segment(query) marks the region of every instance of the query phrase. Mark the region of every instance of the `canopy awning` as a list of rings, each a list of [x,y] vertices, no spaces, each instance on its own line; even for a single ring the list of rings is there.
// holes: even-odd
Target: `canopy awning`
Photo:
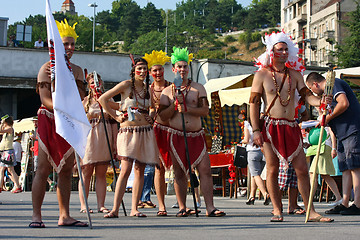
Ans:
[[[15,133],[26,132],[35,131],[34,120],[37,120],[33,117],[31,118],[26,118],[14,121],[14,125],[13,126]]]
[[[342,78],[340,79],[346,80],[360,86],[360,67],[352,67],[354,68],[339,69],[335,69],[337,79],[338,78]]]
[[[228,93],[233,95],[231,96],[234,96],[238,94],[242,94],[247,91],[240,91],[239,89],[243,88],[247,88],[251,87],[254,75],[255,74],[247,74],[243,75],[240,75],[209,80],[204,86],[206,90],[207,94],[207,97],[211,108],[211,93],[219,91],[219,95],[222,107],[225,104],[229,106],[230,106],[234,104],[239,104],[236,102],[231,103],[231,99],[226,95]],[[229,90],[237,90],[239,91],[234,91],[226,92]],[[246,101],[248,101],[249,97],[248,96]],[[223,104],[223,101],[227,102]],[[251,90],[246,90],[249,91]]]
[[[219,96],[221,104],[221,108],[222,107],[225,105],[231,106],[235,104],[240,106],[245,103],[248,103],[249,101],[251,91],[251,87],[245,87],[247,88],[242,88],[226,90],[219,90]]]

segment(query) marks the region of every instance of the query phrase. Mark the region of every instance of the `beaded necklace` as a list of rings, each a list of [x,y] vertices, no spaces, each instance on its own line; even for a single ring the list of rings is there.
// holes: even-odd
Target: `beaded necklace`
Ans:
[[[185,87],[181,87],[180,90],[184,96],[184,103],[189,92],[191,87],[190,86],[192,82],[192,80],[190,79],[188,79],[188,82],[186,86]],[[176,100],[175,97],[175,92],[176,88],[175,84],[172,84],[172,92],[174,100]],[[183,93],[184,91],[185,93],[185,94]]]
[[[279,70],[277,69],[273,66],[271,66],[271,69],[276,72],[281,73],[283,73],[287,71],[287,67],[286,66],[283,70]]]
[[[151,90],[154,101],[155,106],[159,105],[160,99],[160,98],[156,96],[155,92],[159,92],[158,93],[163,91],[163,89],[164,89],[171,84],[166,80],[165,79],[165,84],[163,88],[160,90],[155,90],[154,82],[152,83],[150,88]]]
[[[138,98],[139,96],[139,99],[143,99],[144,103],[143,104],[144,109],[146,107],[145,104],[145,86],[143,87],[141,91],[138,92],[136,89],[135,85],[133,85],[133,89],[136,101],[136,105],[139,109],[139,103]]]
[[[288,96],[286,100],[283,100],[281,97],[279,87],[276,81],[274,69],[272,68],[271,67],[272,78],[274,83],[275,89],[276,87],[276,92],[279,98],[281,105],[285,107],[289,104],[291,95],[291,78],[292,77],[288,76],[288,72],[287,68],[283,69],[285,70],[285,74],[284,75],[283,80],[287,78],[288,78],[288,82],[289,86],[288,91]]]

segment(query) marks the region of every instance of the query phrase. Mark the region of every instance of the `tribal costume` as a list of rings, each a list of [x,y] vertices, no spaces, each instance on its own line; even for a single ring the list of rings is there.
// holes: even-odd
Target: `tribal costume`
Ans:
[[[55,121],[53,112],[47,109],[43,106],[41,106],[38,111],[38,138],[39,146],[47,155],[50,163],[58,173],[60,172],[65,163],[65,161],[75,150],[70,146],[66,140],[56,133],[55,125]]]
[[[205,138],[205,134],[203,129],[195,132],[186,132],[188,147],[189,154],[191,165],[194,169],[201,161],[207,153]],[[177,130],[173,128],[169,127],[168,130],[169,134],[169,138],[170,150],[174,156],[175,159],[178,163],[184,172],[187,173],[189,168],[188,167],[188,163],[186,157],[185,143],[184,138],[184,134],[182,130]]]
[[[284,162],[286,166],[297,156],[299,152],[303,150],[302,145],[302,136],[300,128],[295,120],[291,121],[287,119],[277,119],[266,116],[265,119],[265,123],[262,130],[262,134],[265,142],[267,142],[271,144],[272,149],[279,159],[280,161]]]
[[[106,135],[102,118],[93,118],[89,120],[92,127],[89,133],[87,140],[87,143],[84,157],[82,160],[82,165],[93,164],[108,164],[110,160],[108,145]],[[106,119],[105,124],[106,122],[106,127],[112,152],[115,150],[114,143],[116,142],[116,138],[117,128],[116,121],[111,119],[111,120]],[[94,113],[96,112],[100,114],[100,108],[98,102],[90,105],[89,108],[89,113]]]
[[[149,123],[148,125],[136,126],[132,126],[120,127],[117,137],[117,154],[120,160],[135,161],[151,165],[159,165],[159,154],[155,136],[153,128],[151,124],[151,119],[146,110],[149,108],[149,100],[147,99],[138,102],[136,99],[132,99],[128,97],[122,101],[121,100],[120,109],[123,113],[127,112],[129,114],[142,114]]]
[[[173,165],[172,164],[171,158],[169,153],[170,149],[170,136],[168,128],[170,127],[161,124],[155,121],[154,126],[154,132],[159,150],[160,156],[160,161],[161,159],[163,166],[167,169],[171,169],[169,168]]]

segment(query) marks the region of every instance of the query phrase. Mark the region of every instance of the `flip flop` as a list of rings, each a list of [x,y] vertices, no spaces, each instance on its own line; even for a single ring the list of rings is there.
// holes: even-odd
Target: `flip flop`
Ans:
[[[81,208],[80,213],[87,213],[86,209],[82,209]],[[89,209],[89,213],[94,213],[92,209]]]
[[[80,221],[76,221],[70,224],[66,224],[58,225],[60,227],[88,227],[88,224]]]
[[[98,212],[99,213],[110,213],[110,210],[104,207],[103,207],[99,209]]]
[[[226,213],[215,208],[210,214],[206,215],[208,217],[221,217],[226,215]],[[217,212],[219,213],[216,213]]]
[[[290,215],[295,215],[293,214],[298,215],[304,215],[306,212],[303,208],[299,207],[290,212],[287,213]]]
[[[281,215],[274,215],[270,220],[270,222],[283,222],[283,216]]]
[[[196,211],[192,209],[187,209],[186,211],[187,215],[195,215],[196,213]],[[201,210],[197,210],[198,215],[200,212],[201,214]]]
[[[166,210],[164,211],[159,211],[157,212],[157,216],[167,216],[167,211]]]
[[[141,218],[148,217],[146,215],[140,212],[137,212],[139,213],[135,213],[135,214],[131,216]]]
[[[41,221],[42,222],[32,222],[29,224],[29,228],[45,228],[45,224]]]
[[[150,201],[145,201],[147,202],[143,202],[144,208],[154,208],[157,206]]]
[[[176,217],[188,217],[188,214],[186,210],[184,209],[180,210],[176,215]]]
[[[320,216],[313,218],[309,218],[308,222],[332,222],[335,220],[333,219],[324,217],[320,215]]]
[[[118,215],[113,214],[115,213],[110,212],[106,214],[105,213],[104,218],[119,218]]]

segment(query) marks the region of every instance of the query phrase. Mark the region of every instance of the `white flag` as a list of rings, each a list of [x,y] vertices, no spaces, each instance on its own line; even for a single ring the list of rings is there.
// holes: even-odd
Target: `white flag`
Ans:
[[[49,0],[46,0],[46,12],[47,34],[50,47],[53,42],[54,47],[55,63],[55,90],[52,94],[54,113],[55,118],[56,132],[66,140],[75,150],[82,159],[84,157],[87,140],[87,137],[91,128],[86,115],[76,84],[75,79],[70,67],[67,64],[65,49],[55,21],[51,11]]]

